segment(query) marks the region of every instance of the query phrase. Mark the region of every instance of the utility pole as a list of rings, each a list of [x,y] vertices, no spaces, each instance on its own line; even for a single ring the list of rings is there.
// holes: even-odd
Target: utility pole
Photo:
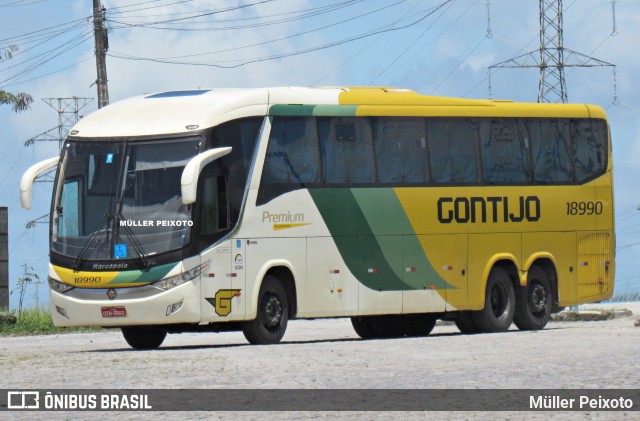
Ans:
[[[94,35],[95,37],[95,49],[97,73],[97,80],[96,80],[98,100],[98,108],[101,108],[109,104],[108,84],[106,65],[106,52],[108,49],[108,38],[107,31],[104,24],[106,10],[102,5],[100,0],[93,0]]]
[[[540,68],[540,74],[538,88],[538,102],[555,103],[564,103],[568,102],[567,90],[564,67],[611,67],[613,71],[614,93],[614,104],[617,100],[616,85],[616,69],[615,65],[566,48],[563,44],[563,9],[562,0],[539,0],[540,38],[540,48],[489,67],[489,86],[491,91],[491,73],[494,68]],[[613,2],[614,23],[612,35],[616,32],[615,19],[615,2]]]
[[[8,250],[8,207],[0,207],[0,311],[4,311],[9,309],[8,270],[9,259]]]

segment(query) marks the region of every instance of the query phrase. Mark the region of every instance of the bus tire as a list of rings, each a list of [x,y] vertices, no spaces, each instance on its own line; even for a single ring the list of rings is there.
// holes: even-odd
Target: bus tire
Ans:
[[[544,328],[549,320],[553,305],[553,296],[547,274],[540,266],[533,266],[528,270],[527,286],[519,288],[518,290],[514,322],[520,330],[539,330]]]
[[[257,314],[256,319],[243,323],[242,330],[245,337],[251,344],[274,344],[279,343],[285,333],[288,321],[288,317],[289,307],[286,292],[279,279],[272,275],[266,275],[262,284],[258,300]]]
[[[122,327],[121,330],[126,341],[133,349],[140,350],[150,350],[158,348],[163,342],[166,337],[167,333],[166,329],[152,326],[132,326],[130,327]]]
[[[471,311],[461,311],[458,317],[455,321],[455,323],[460,332],[464,334],[473,334],[478,333],[478,330],[474,323]]]
[[[372,327],[371,322],[371,318],[367,317],[357,316],[351,318],[352,325],[356,333],[360,338],[365,339],[372,339],[377,337]]]
[[[495,266],[491,271],[487,283],[485,298],[485,304],[483,310],[472,312],[472,317],[474,324],[480,332],[502,332],[508,330],[513,320],[515,309],[515,295],[514,288],[509,275],[505,269],[499,266]]]
[[[428,314],[423,315],[408,315],[402,316],[404,324],[403,329],[405,335],[409,337],[419,337],[428,336],[432,331],[435,326],[436,322],[436,316]]]

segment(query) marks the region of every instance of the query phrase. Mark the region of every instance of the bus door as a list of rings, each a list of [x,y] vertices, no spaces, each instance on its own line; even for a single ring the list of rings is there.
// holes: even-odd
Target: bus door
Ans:
[[[203,264],[208,262],[208,266],[201,276],[201,304],[203,321],[208,322],[238,320],[243,320],[245,311],[245,300],[243,296],[245,285],[245,241],[240,239],[234,239],[223,242],[213,249],[203,252],[202,257]]]
[[[232,253],[230,241],[225,241],[214,248],[203,252],[202,255],[202,263],[208,265],[201,275],[201,306],[202,322],[208,322],[226,320],[230,319],[228,310],[230,310],[229,301],[225,291],[231,290],[231,277],[230,279],[231,269]]]
[[[214,244],[230,231],[232,227],[230,204],[229,178],[226,169],[220,166],[218,162],[214,161],[206,166],[201,173],[199,189],[200,246],[205,249],[202,253],[202,263],[209,263],[208,271],[201,276],[201,294],[202,318],[204,322],[239,320],[244,319],[244,300],[241,299],[245,284],[244,257],[244,245],[242,240],[236,239],[223,241],[213,247],[208,246]]]

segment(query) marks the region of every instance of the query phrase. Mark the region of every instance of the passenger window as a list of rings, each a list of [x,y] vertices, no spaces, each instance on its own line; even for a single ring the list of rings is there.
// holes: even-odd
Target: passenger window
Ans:
[[[517,119],[501,118],[483,119],[481,123],[481,146],[483,162],[484,178],[488,184],[500,183],[519,183],[528,181],[526,170],[526,142],[519,129]]]
[[[426,169],[426,138],[423,118],[377,118],[375,122],[375,143],[378,180],[382,183],[404,184],[425,183],[428,179],[428,173]]]
[[[427,120],[427,141],[432,180],[438,183],[470,183],[479,181],[478,170],[478,156],[477,143],[479,136],[479,128],[477,123],[465,118],[435,118]]]
[[[285,183],[302,185],[310,183],[318,183],[320,180],[319,149],[315,119],[311,117],[280,117],[273,120],[267,153],[262,177],[265,184]]]
[[[575,119],[571,121],[572,146],[576,179],[578,181],[584,181],[598,174],[604,172],[606,164],[606,154],[607,132],[606,125],[603,121],[589,120],[584,119],[580,120]]]
[[[319,118],[318,123],[324,178],[325,183],[330,184],[350,183],[359,184],[371,183],[375,181],[374,172],[374,156],[370,120],[366,118],[337,118]]]
[[[567,147],[570,136],[568,124],[565,119],[544,119],[528,119],[527,124],[529,133],[533,174],[536,183],[541,184],[566,183],[573,180],[571,160],[568,148]]]

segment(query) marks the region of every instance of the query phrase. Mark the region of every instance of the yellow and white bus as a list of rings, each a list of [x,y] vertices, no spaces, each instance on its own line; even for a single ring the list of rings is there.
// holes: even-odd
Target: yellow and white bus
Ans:
[[[405,89],[344,87],[193,90],[157,93],[114,103],[84,118],[72,129],[60,155],[28,168],[21,181],[22,207],[31,207],[33,179],[48,168],[58,166],[51,208],[49,281],[51,310],[55,325],[119,327],[132,348],[149,349],[160,346],[168,332],[242,330],[251,344],[279,343],[291,318],[350,317],[357,334],[364,338],[429,335],[437,318],[454,320],[463,333],[506,331],[513,323],[522,330],[542,329],[557,308],[609,298],[613,293],[614,249],[611,142],[605,111],[594,105],[534,104],[424,96]]]

